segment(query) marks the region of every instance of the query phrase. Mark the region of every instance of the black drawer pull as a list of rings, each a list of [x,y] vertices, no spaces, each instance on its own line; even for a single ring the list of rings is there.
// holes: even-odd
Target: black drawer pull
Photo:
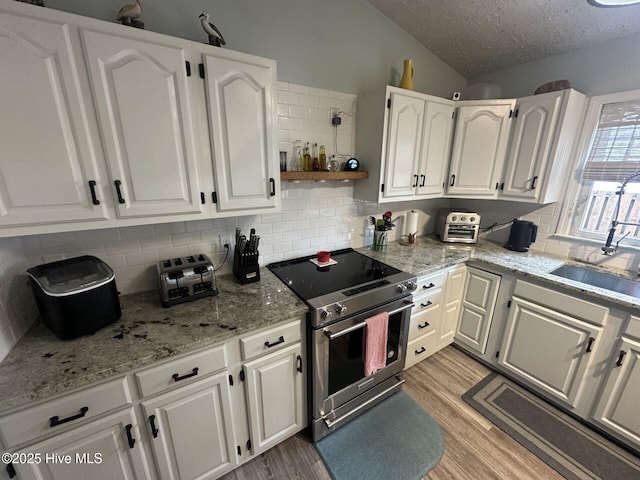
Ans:
[[[80,408],[80,413],[60,420],[58,416],[50,417],[50,428],[62,424],[78,419],[83,418],[89,410],[87,406]]]
[[[618,358],[616,362],[616,366],[618,366],[618,367],[623,365],[622,361],[627,352],[623,351],[620,351]]]
[[[593,345],[595,341],[595,339],[594,337],[590,337],[587,345],[586,352],[591,352],[593,349]]]
[[[425,290],[435,287],[435,284],[433,283],[428,284],[430,285],[424,285],[423,288]]]
[[[430,325],[429,322],[424,322],[423,324],[419,324],[417,327],[418,329],[422,329],[426,328]]]
[[[275,184],[275,179],[273,178],[271,178],[269,179],[271,187],[270,194],[270,196],[274,196],[276,195]]]
[[[415,350],[415,355],[419,355],[425,352],[426,350],[426,349],[423,345],[420,350]]]
[[[126,203],[125,200],[122,195],[121,188],[121,181],[119,180],[115,180],[114,183],[116,189],[118,200],[119,203],[122,204]]]
[[[96,183],[96,181],[92,180],[88,181],[93,205],[100,205],[100,201],[97,198],[95,189]]]
[[[427,301],[426,305],[425,303],[421,303],[420,306],[423,308],[425,308],[430,306],[434,303],[430,301]]]
[[[269,348],[273,347],[277,345],[285,342],[285,340],[283,336],[280,336],[278,340],[272,343],[271,344],[268,340],[264,343],[265,347]]]
[[[420,176],[421,178],[421,182],[419,186],[422,187],[426,186],[425,185],[426,179],[426,175],[422,174]]]
[[[534,176],[531,183],[531,188],[532,190],[536,188],[536,184],[538,179],[538,176]]]
[[[198,367],[194,367],[191,373],[181,376],[177,373],[172,374],[172,379],[176,382],[196,376],[198,373],[199,369]]]
[[[419,176],[416,174],[413,175],[414,179],[414,183],[412,184],[412,188],[417,187],[419,182]]]
[[[452,186],[453,187],[455,183],[455,175],[451,175],[451,181],[450,186]]]
[[[127,437],[128,445],[130,449],[133,449],[136,441],[133,437],[131,432],[132,428],[132,424],[125,425],[125,429]]]
[[[154,415],[150,415],[148,419],[150,424],[152,434],[153,438],[157,438],[159,431],[157,427],[156,428],[155,420],[156,416]]]
[[[297,363],[297,371],[301,373],[302,373],[303,369],[302,362],[302,358],[299,354],[296,359]]]

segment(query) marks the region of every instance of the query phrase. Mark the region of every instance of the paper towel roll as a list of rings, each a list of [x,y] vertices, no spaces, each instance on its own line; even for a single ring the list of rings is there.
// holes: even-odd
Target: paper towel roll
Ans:
[[[418,233],[418,220],[419,214],[416,210],[412,210],[407,213],[406,227],[405,234],[414,234]]]

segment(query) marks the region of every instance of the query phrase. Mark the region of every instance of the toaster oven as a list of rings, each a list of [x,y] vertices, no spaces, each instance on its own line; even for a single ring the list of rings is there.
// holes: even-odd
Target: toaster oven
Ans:
[[[472,244],[477,242],[480,224],[480,214],[473,212],[468,212],[459,210],[455,211],[444,209],[438,212],[438,216],[436,224],[436,233],[443,242]]]
[[[218,291],[216,286],[213,262],[203,253],[189,256],[163,260],[156,265],[160,279],[160,293],[162,305],[166,307],[176,304],[190,301],[209,296],[217,295]]]

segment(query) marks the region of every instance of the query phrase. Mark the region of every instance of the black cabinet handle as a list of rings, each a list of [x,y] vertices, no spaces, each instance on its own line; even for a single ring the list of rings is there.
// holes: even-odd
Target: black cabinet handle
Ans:
[[[594,337],[590,337],[587,345],[586,352],[591,352],[593,349],[593,345],[595,341],[595,339]]]
[[[50,428],[62,424],[78,419],[83,418],[89,410],[87,406],[80,408],[80,413],[60,420],[58,416],[50,417],[50,425],[49,423]]]
[[[194,367],[191,373],[181,376],[177,373],[172,374],[172,379],[176,382],[196,376],[198,373],[199,369],[198,367]]]
[[[618,358],[616,362],[616,366],[620,367],[623,363],[622,364],[623,359],[627,352],[623,351],[620,351]]]
[[[275,186],[275,179],[273,178],[271,178],[269,179],[271,188],[270,195],[270,196],[274,196],[276,195]]]
[[[421,303],[420,306],[423,308],[425,308],[432,305],[434,303],[430,301],[427,301],[426,305],[425,303]]]
[[[96,182],[97,181],[91,180],[88,182],[89,186],[93,205],[98,205],[101,203],[100,202],[97,198],[95,190]]]
[[[503,181],[500,185],[500,189],[501,191],[504,190],[504,185],[505,185]]]
[[[419,355],[425,352],[426,350],[426,349],[423,345],[420,350],[415,350],[415,355]]]
[[[10,464],[7,464],[6,469],[8,476],[11,479],[16,477],[17,473],[12,463],[8,463]]]
[[[417,187],[419,180],[419,176],[416,174],[413,175],[414,179],[414,182],[412,186],[413,187]]]
[[[421,180],[420,187],[424,187],[425,185],[426,179],[426,175],[422,174],[421,176],[420,174]]]
[[[129,424],[125,426],[125,430],[127,437],[128,445],[130,449],[133,449],[136,441],[133,437],[131,432],[132,428],[132,424]]]
[[[199,74],[200,78],[204,79],[205,77],[205,72],[204,65],[203,63],[199,63],[198,68],[199,70]]]
[[[302,373],[303,369],[302,362],[302,358],[299,354],[296,359],[297,363],[297,367],[296,368],[298,372]]]
[[[205,194],[204,192],[200,192],[200,194],[201,204],[205,204]]]
[[[531,187],[532,190],[536,188],[536,184],[538,179],[538,176],[534,176],[532,180]]]
[[[496,182],[495,189],[496,190],[500,189],[499,188],[500,183],[498,182]]]
[[[455,175],[451,175],[451,181],[450,186],[454,186],[455,182]]]
[[[153,438],[157,438],[159,431],[155,423],[156,416],[151,414],[148,418],[150,425]]]
[[[265,347],[270,348],[271,348],[277,345],[285,342],[285,340],[283,336],[280,336],[276,342],[271,343],[268,341],[267,341],[264,343]]]
[[[428,285],[424,285],[423,288],[425,290],[435,287],[435,284],[431,283]]]
[[[186,74],[189,78],[191,75],[191,66],[190,61],[185,61],[186,69]]]
[[[121,181],[119,180],[115,180],[114,183],[116,190],[118,198],[118,202],[121,204],[123,204],[125,203],[125,199],[123,198],[120,186],[121,186]]]
[[[429,322],[424,322],[423,324],[419,324],[417,327],[418,329],[422,329],[426,328],[430,325]]]

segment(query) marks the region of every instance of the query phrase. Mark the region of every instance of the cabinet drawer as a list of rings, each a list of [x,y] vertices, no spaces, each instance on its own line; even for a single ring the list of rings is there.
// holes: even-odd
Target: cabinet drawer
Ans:
[[[442,301],[443,293],[443,289],[439,288],[435,288],[431,290],[430,289],[429,293],[421,295],[414,295],[413,301],[415,305],[412,309],[412,315],[417,314],[429,309],[435,305],[439,305]]]
[[[128,404],[133,400],[125,376],[75,393],[58,398],[4,417],[0,418],[0,430],[6,447],[12,447],[48,435],[61,432],[77,425],[93,419],[109,411]]]
[[[426,334],[421,336],[416,339],[409,342],[407,348],[407,352],[405,364],[405,368],[409,367],[433,354],[436,350],[437,344],[437,338],[436,331],[432,330]]]
[[[242,352],[242,359],[247,360],[268,352],[274,351],[280,348],[299,342],[301,339],[301,330],[299,321],[295,321],[290,323],[277,327],[252,335],[241,338],[240,341]]]
[[[416,290],[414,294],[416,296],[433,290],[437,288],[442,288],[445,282],[447,274],[446,270],[436,272],[418,278]]]
[[[438,303],[431,306],[418,314],[412,315],[409,328],[408,340],[411,341],[420,336],[437,329],[441,321],[442,313],[442,305]]]
[[[224,344],[210,349],[209,349],[144,370],[135,374],[139,389],[142,396],[146,397],[168,389],[177,384],[182,385],[201,378],[206,375],[217,371],[227,367],[227,361]]]

